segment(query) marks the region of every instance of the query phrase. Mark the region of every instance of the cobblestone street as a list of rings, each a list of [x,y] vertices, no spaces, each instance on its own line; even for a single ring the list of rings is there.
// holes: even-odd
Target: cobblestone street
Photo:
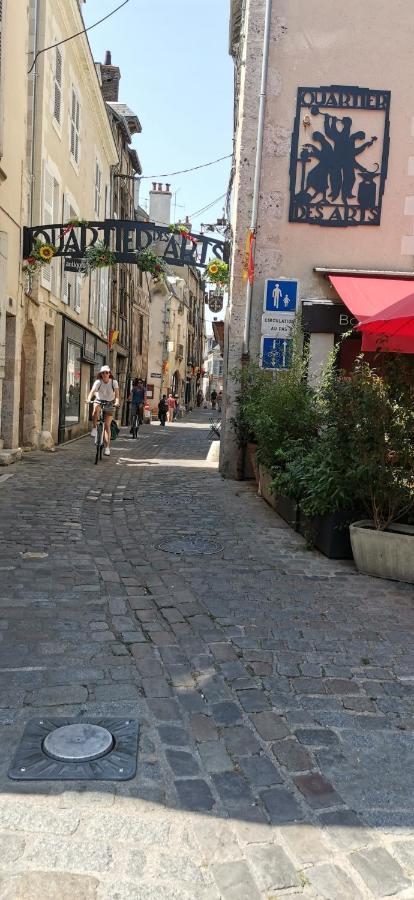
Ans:
[[[2,900],[252,900],[291,897],[349,900],[389,897],[414,898],[414,703],[414,600],[412,587],[357,575],[352,563],[335,562],[306,550],[305,544],[257,495],[253,484],[222,480],[209,441],[209,413],[201,411],[168,428],[143,427],[135,443],[124,429],[109,458],[94,467],[92,442],[87,438],[62,447],[54,454],[30,454],[0,477],[0,894]],[[27,721],[39,717],[80,716],[88,718],[123,715],[140,721],[137,777],[128,782],[12,782],[7,775]],[[184,540],[190,552],[203,547],[187,542],[197,536],[212,553],[180,552]]]

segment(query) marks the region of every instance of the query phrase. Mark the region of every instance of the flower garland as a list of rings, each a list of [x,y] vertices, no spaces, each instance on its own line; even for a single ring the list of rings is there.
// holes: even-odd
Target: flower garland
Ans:
[[[170,233],[177,234],[188,240],[192,243],[196,245],[198,240],[188,231],[187,225],[180,223],[173,223],[168,226],[168,230]]]
[[[224,285],[228,284],[229,276],[229,268],[228,264],[218,259],[213,259],[206,265],[206,280],[219,285]]]
[[[81,266],[84,273],[100,268],[105,268],[114,265],[116,262],[116,254],[102,241],[96,241],[95,244],[89,247],[85,251],[85,256]]]
[[[33,274],[38,271],[44,266],[50,264],[58,249],[48,242],[44,242],[37,238],[32,248],[31,254],[25,261],[22,269],[30,274]]]
[[[166,271],[164,260],[158,256],[154,252],[149,249],[144,249],[146,250],[139,251],[136,256],[136,260],[138,267],[141,271],[150,273],[153,277],[158,278]]]

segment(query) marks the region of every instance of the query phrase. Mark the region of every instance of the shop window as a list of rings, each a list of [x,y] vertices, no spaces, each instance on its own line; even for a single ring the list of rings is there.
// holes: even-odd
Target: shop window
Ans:
[[[67,349],[66,378],[65,393],[65,426],[69,426],[79,422],[80,414],[80,397],[81,375],[81,347],[68,340]]]

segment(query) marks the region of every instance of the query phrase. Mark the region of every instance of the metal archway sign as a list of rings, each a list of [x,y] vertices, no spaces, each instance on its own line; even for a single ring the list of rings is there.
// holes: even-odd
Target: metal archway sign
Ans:
[[[86,250],[101,241],[114,252],[115,263],[136,263],[139,252],[152,248],[169,266],[192,266],[204,269],[208,261],[209,251],[218,259],[229,262],[229,243],[215,238],[197,234],[191,234],[191,241],[184,235],[171,231],[168,226],[161,226],[153,222],[108,219],[98,222],[87,222],[80,224],[52,224],[24,228],[23,241],[23,258],[28,259],[38,239],[55,247],[55,258],[65,258],[65,268],[70,270],[71,261],[75,272],[77,268],[76,262],[85,259]]]

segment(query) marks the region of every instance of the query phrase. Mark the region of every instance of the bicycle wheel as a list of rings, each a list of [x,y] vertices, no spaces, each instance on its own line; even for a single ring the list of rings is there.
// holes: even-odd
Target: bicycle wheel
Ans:
[[[95,465],[97,464],[99,459],[102,459],[103,443],[103,423],[98,421],[97,427],[96,442],[96,446]]]

